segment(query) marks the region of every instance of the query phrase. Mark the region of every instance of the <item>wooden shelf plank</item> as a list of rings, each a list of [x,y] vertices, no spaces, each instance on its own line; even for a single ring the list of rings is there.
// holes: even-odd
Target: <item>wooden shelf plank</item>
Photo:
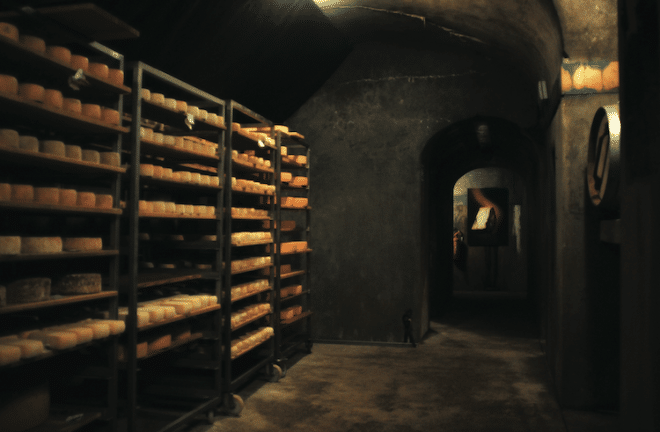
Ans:
[[[232,187],[232,192],[234,193],[247,194],[261,196],[275,196],[275,194],[273,193],[257,192],[247,191],[245,190]]]
[[[249,242],[240,242],[240,243],[232,241],[232,246],[237,247],[243,247],[248,246],[261,245],[272,244],[274,240],[270,239],[265,239],[261,240],[257,240]]]
[[[269,337],[269,338],[251,348],[236,355],[231,357],[231,359],[232,361],[237,359],[246,354],[249,352],[254,351],[254,350],[262,345],[272,339],[272,336]]]
[[[211,220],[216,220],[218,215],[188,215],[169,213],[152,213],[140,212],[139,215],[140,218],[158,218],[181,219],[188,219]]]
[[[150,323],[144,326],[138,327],[138,331],[143,331],[151,329],[175,322],[190,318],[191,317],[200,315],[212,312],[221,309],[221,304],[217,304],[203,308],[184,314],[177,315],[168,319],[162,320],[155,323]]]
[[[203,275],[201,271],[197,270],[176,270],[166,271],[161,270],[149,272],[145,271],[140,272],[137,277],[137,288],[140,289],[164,285],[197,279],[201,279]],[[120,286],[130,288],[128,285],[128,279],[125,275],[120,278]]]
[[[243,323],[235,325],[232,325],[231,328],[232,332],[244,327],[260,319],[273,313],[272,311],[268,311],[270,312],[265,312],[255,317],[250,319]]]
[[[281,326],[287,326],[297,322],[312,315],[313,314],[311,311],[307,311],[287,320],[282,320],[280,323]]]
[[[193,162],[203,164],[212,164],[212,166],[217,166],[220,158],[216,155],[212,155],[198,152],[160,143],[150,140],[141,139],[141,151],[144,153],[159,156],[165,156],[172,160],[191,163]]]
[[[307,272],[304,270],[298,270],[300,271],[295,271],[288,273],[282,274],[280,275],[280,279],[285,279],[290,278],[301,275],[303,275]]]
[[[207,193],[212,192],[216,192],[223,189],[219,186],[203,185],[192,183],[181,182],[167,179],[161,179],[148,176],[141,176],[140,180],[141,184],[152,185],[162,187],[166,187],[172,189],[186,189],[186,190],[203,192]]]
[[[169,347],[157,350],[152,352],[148,354],[144,357],[139,358],[138,360],[144,360],[155,356],[172,350],[179,347],[190,343],[198,339],[202,338],[202,334],[193,334],[191,337],[184,340],[176,341],[172,342],[172,343]]]
[[[262,216],[264,217],[258,216],[251,216],[253,217],[247,216],[235,216],[231,215],[232,219],[241,220],[272,220],[272,218],[268,216]]]
[[[274,265],[272,264],[265,264],[263,265],[257,266],[246,269],[238,270],[234,271],[233,269],[231,272],[232,275],[240,274],[257,270],[270,267]]]
[[[22,261],[43,260],[70,259],[76,259],[92,257],[114,256],[119,255],[119,250],[101,250],[99,251],[77,252],[61,252],[57,253],[35,254],[4,255],[0,255],[0,262],[10,262]]]
[[[186,114],[143,99],[142,102],[142,117],[161,122],[184,130],[189,130],[185,122]],[[223,117],[221,125],[215,125],[203,120],[195,119],[195,122],[192,131],[213,131],[218,132],[226,129]]]
[[[0,209],[7,210],[31,211],[49,213],[66,213],[77,214],[100,215],[120,215],[123,213],[122,209],[115,208],[109,209],[103,209],[82,207],[78,207],[54,205],[42,204],[34,202],[22,202],[0,201]]]
[[[0,308],[0,314],[6,314],[31,310],[35,310],[63,305],[96,300],[113,297],[117,296],[117,291],[103,291],[103,292],[92,294],[88,294],[64,296],[51,296],[56,297],[46,301],[11,305]]]
[[[235,166],[234,168],[239,168],[243,169],[247,171],[256,172],[270,173],[274,173],[274,168],[260,167],[256,166],[255,164],[244,160],[233,157],[232,160]]]
[[[0,146],[0,160],[28,166],[51,168],[66,172],[75,171],[76,175],[81,174],[114,174],[118,173],[122,174],[126,172],[126,168],[94,163],[43,153],[33,152],[21,149]]]
[[[310,293],[310,291],[309,290],[305,290],[298,294],[291,295],[284,297],[280,297],[280,301],[287,301],[292,299],[297,298]]]
[[[232,297],[231,301],[232,303],[251,297],[264,292],[272,291],[272,287],[268,286],[263,289],[262,290],[250,293],[243,296],[236,297]]]
[[[282,253],[281,254],[282,256],[289,255],[300,254],[313,252],[313,250],[308,248],[309,249],[303,250],[298,250],[290,252]]]

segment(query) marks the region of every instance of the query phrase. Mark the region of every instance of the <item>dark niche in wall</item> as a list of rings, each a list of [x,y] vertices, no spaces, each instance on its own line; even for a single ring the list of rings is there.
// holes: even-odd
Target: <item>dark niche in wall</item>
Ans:
[[[509,234],[508,232],[509,224],[508,220],[509,198],[509,191],[505,188],[469,188],[467,196],[468,206],[468,221],[467,225],[468,229],[467,237],[469,246],[507,246]]]

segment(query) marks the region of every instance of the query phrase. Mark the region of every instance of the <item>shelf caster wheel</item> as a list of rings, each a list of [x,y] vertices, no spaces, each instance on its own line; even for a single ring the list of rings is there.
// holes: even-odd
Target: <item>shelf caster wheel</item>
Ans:
[[[206,415],[206,420],[209,425],[213,425],[215,417],[214,412],[213,410],[209,410]]]
[[[278,365],[274,364],[271,367],[271,373],[269,377],[269,381],[272,382],[278,382],[283,376],[283,370]]]
[[[281,378],[285,378],[288,370],[287,366],[285,362],[283,362],[279,364],[280,368],[282,371],[282,373]]]
[[[311,339],[308,339],[305,343],[305,348],[307,352],[311,354],[312,352],[313,343]]]
[[[227,414],[235,416],[239,416],[242,411],[244,407],[244,402],[240,396],[234,393],[229,400],[225,409]]]

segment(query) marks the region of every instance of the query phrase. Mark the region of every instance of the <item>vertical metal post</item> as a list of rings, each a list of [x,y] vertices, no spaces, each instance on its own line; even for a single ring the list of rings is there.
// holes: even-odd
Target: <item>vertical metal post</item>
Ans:
[[[224,323],[222,326],[222,342],[224,349],[224,354],[222,359],[223,381],[222,389],[223,397],[223,401],[229,400],[228,396],[230,392],[232,378],[231,371],[231,269],[231,244],[232,220],[231,212],[232,206],[232,166],[233,116],[234,104],[233,100],[226,101],[225,112],[225,118],[227,126],[226,135],[225,177],[224,184],[224,210],[225,214],[224,227],[224,238],[217,240],[221,241],[224,248],[224,293],[222,303],[222,308],[224,319]]]

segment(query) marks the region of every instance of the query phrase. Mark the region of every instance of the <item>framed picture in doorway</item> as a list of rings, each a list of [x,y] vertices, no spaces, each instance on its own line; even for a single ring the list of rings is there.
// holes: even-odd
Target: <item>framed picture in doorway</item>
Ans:
[[[504,246],[508,245],[508,230],[509,224],[508,220],[509,196],[509,192],[507,188],[469,188],[467,196],[468,212],[468,224],[467,241],[470,246]]]

